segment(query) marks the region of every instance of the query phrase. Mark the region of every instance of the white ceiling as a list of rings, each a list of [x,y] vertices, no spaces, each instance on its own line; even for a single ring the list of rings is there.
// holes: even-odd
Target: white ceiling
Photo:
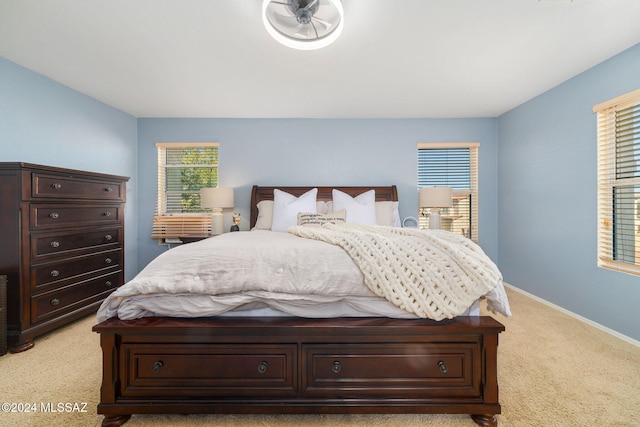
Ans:
[[[346,27],[338,40],[327,48],[313,51],[298,51],[280,45],[267,34],[261,19],[261,0],[0,0],[0,56],[55,80],[136,117],[246,117],[257,118],[298,117],[331,118],[495,117],[593,66],[640,42],[640,0],[343,0]]]

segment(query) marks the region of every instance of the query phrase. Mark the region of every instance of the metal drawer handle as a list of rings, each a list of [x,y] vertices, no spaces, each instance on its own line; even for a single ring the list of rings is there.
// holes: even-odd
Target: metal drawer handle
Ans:
[[[59,183],[55,183],[51,184],[51,186],[52,188],[57,190],[61,188],[63,186]]]
[[[53,212],[49,214],[49,217],[53,219],[55,219],[59,218],[59,214],[55,212]]]
[[[107,287],[111,287],[112,286],[112,282],[110,281],[106,281],[105,284]]]
[[[106,264],[110,264],[112,263],[112,259],[110,258],[106,258],[105,261]]]
[[[439,361],[438,364],[439,369],[442,374],[446,374],[448,371],[448,369],[446,363],[442,361]]]
[[[53,277],[58,277],[60,274],[61,273],[57,270],[52,270],[50,274]]]
[[[260,374],[262,374],[266,373],[268,368],[268,364],[266,361],[262,361],[258,366],[258,368],[257,369]]]
[[[103,189],[105,190],[103,191],[109,192],[113,192],[113,188],[109,187],[107,187]]]
[[[333,373],[337,374],[341,372],[341,363],[338,361],[334,361],[331,368]]]
[[[108,234],[108,235],[105,236],[105,240],[107,241],[111,241],[113,238],[112,236]]]
[[[164,365],[162,361],[157,361],[153,364],[151,369],[153,373],[158,373],[160,370]]]
[[[103,213],[103,215],[107,217],[111,216],[112,215],[111,212],[107,212],[109,211]]]
[[[50,301],[50,303],[51,305],[56,306],[60,304],[60,303],[59,299],[55,298]]]
[[[52,241],[50,244],[51,247],[54,248],[58,248],[60,245],[61,244],[57,241]]]

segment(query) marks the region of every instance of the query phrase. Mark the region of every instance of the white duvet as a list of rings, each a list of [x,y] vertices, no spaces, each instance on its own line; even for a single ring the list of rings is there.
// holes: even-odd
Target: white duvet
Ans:
[[[347,253],[339,247],[325,242],[298,237],[291,234],[259,230],[230,233],[173,248],[157,257],[133,279],[110,294],[98,310],[98,322],[113,317],[128,319],[151,316],[186,317],[205,317],[219,315],[233,310],[241,314],[242,311],[268,308],[285,315],[308,317],[375,316],[411,318],[416,316],[377,296],[365,285],[362,273]],[[486,295],[491,301],[507,301],[501,283]]]

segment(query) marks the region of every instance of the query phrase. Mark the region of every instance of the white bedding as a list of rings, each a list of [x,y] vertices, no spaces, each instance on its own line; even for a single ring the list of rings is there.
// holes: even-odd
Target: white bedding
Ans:
[[[110,295],[98,310],[98,322],[116,316],[124,320],[148,316],[189,317],[209,317],[233,311],[259,310],[303,317],[377,316],[404,318],[417,317],[373,293],[364,283],[363,275],[347,253],[339,247],[328,243],[299,237],[286,233],[256,230],[229,233],[171,249],[157,257],[133,279]],[[506,298],[503,287],[498,286],[488,294],[488,298]]]

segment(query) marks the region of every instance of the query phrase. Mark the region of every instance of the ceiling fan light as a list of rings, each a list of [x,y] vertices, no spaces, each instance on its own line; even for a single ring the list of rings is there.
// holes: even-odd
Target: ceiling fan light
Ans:
[[[276,40],[282,44],[291,48],[303,50],[312,50],[328,46],[340,36],[344,25],[344,12],[341,0],[311,0],[307,2],[299,0],[263,0],[262,11],[263,23],[268,33]],[[278,14],[274,8],[280,8],[286,15]],[[315,16],[319,11],[322,18]]]

